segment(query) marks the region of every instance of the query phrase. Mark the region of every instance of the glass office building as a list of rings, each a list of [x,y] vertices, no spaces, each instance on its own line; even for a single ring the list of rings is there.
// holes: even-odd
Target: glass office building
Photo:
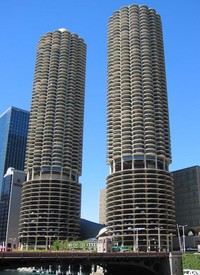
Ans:
[[[27,136],[29,119],[29,112],[15,107],[11,107],[3,113],[0,117],[0,141],[1,139],[0,148],[0,189],[1,191],[3,177],[9,167],[13,167],[18,170],[24,170],[25,156]]]

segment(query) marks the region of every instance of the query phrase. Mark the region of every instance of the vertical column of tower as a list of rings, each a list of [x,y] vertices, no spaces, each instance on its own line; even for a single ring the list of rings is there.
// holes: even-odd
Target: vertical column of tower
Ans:
[[[57,80],[57,72],[55,68],[52,63],[55,63],[54,58],[55,60],[55,51],[53,48],[51,52],[52,41],[51,43],[53,37],[51,33],[47,33],[49,34],[45,37],[46,39],[45,48],[42,48],[43,52],[43,54],[45,57],[45,61],[43,61],[43,65],[42,72],[43,73],[42,78],[46,79],[48,82],[47,86],[45,87],[46,91],[46,107],[44,115],[43,141],[43,148],[41,154],[41,166],[50,171],[51,170],[52,160],[53,139],[54,123],[55,104],[54,104],[56,96]],[[47,56],[47,53],[51,54],[49,55],[51,56]],[[51,66],[51,72],[49,72]],[[48,92],[47,94],[47,90],[48,88]]]
[[[43,146],[43,132],[45,120],[46,106],[46,102],[47,92],[49,80],[49,71],[51,59],[52,34],[48,33],[45,38],[45,43],[43,51],[42,68],[41,76],[40,85],[39,89],[37,91],[39,95],[38,97],[38,101],[34,101],[33,104],[38,106],[36,116],[37,118],[35,127],[36,131],[33,137],[35,141],[35,144],[33,154],[33,166],[32,166],[34,173],[38,174],[40,171],[41,162],[42,158]],[[36,70],[37,72],[37,67]]]
[[[109,104],[108,107],[110,110],[109,114],[110,118],[108,118],[108,131],[112,131],[112,140],[108,136],[110,147],[108,153],[111,154],[112,159],[114,158],[121,157],[121,148],[122,144],[121,131],[121,88],[120,90],[121,80],[120,68],[121,64],[120,55],[121,55],[120,48],[120,42],[121,44],[120,35],[120,16],[119,12],[115,12],[113,16],[113,22],[110,22],[112,29],[112,40],[110,40],[111,45],[111,49],[109,58],[109,62],[111,69],[112,79],[114,79],[113,83],[115,90],[114,99],[113,96],[113,87],[109,88],[108,95]],[[111,53],[112,49],[113,49],[113,53]],[[114,49],[112,45],[115,47]]]
[[[107,158],[108,162],[110,165],[111,167],[111,162],[113,154],[113,126],[112,128],[113,122],[113,76],[114,72],[113,65],[113,34],[112,36],[113,28],[113,22],[112,18],[110,18],[108,23],[108,27],[110,31],[108,33],[108,62],[110,70],[108,72],[107,79],[107,132],[109,133],[107,136]]]
[[[144,131],[145,153],[148,155],[156,155],[156,132],[155,128],[156,126],[155,121],[154,98],[153,81],[152,62],[151,49],[150,36],[151,38],[149,19],[149,11],[147,7],[143,6],[139,9],[140,23],[140,37],[141,59],[142,82],[143,98],[143,111]]]
[[[110,31],[108,33],[108,62],[110,70],[108,72],[107,79],[107,133],[109,133],[107,136],[107,160],[110,166],[113,168],[112,165],[111,161],[113,158],[113,76],[114,74],[113,61],[113,22],[112,18],[109,19],[108,27]]]
[[[72,157],[72,169],[77,170],[77,172],[79,176],[81,175],[82,167],[82,157],[83,135],[83,128],[84,106],[84,96],[82,91],[85,86],[85,57],[84,53],[86,52],[86,46],[80,38],[78,41],[77,39],[77,58],[78,60],[76,70],[77,77],[76,86],[76,98],[74,108],[74,133],[73,144],[72,149],[74,153]]]
[[[155,14],[155,11],[151,10],[149,12],[149,25],[151,33],[150,40],[151,49],[152,63],[153,83],[154,97],[155,115],[155,119],[154,123],[156,128],[156,133],[157,151],[157,155],[161,155],[161,156],[165,155],[165,143],[164,130],[163,109],[163,102],[162,104],[163,98],[162,83],[163,81],[161,77],[160,72],[161,72],[160,67],[163,62],[163,54],[162,56],[158,54],[160,50],[161,45],[158,41],[160,35],[160,31],[158,29],[158,24],[160,24],[157,19],[158,19],[158,15]]]
[[[141,45],[140,36],[140,22],[139,7],[135,5],[131,5],[129,9],[129,29],[130,35],[129,33],[130,45],[130,63],[131,85],[131,98],[132,120],[132,154],[144,154],[144,149],[145,143],[144,138],[144,132],[143,109],[143,102],[142,85],[143,87],[142,79],[141,56],[141,50],[140,43]]]
[[[62,68],[62,63],[61,63],[63,56],[63,49],[61,49],[61,46],[62,34],[60,31],[56,31],[53,35],[52,46],[53,44],[52,53],[52,62],[50,65],[50,70],[53,75],[54,75],[55,79],[55,88],[54,88],[56,92],[55,95],[54,108],[54,133],[52,147],[52,153],[53,151],[52,160],[52,169],[61,169],[63,166],[63,148],[65,148],[64,139],[64,132],[63,130],[65,126],[65,113],[66,95],[66,91],[59,86],[62,79],[62,77],[59,73]]]
[[[160,78],[161,80],[162,102],[163,114],[164,134],[165,154],[167,161],[168,164],[171,163],[171,153],[170,134],[169,122],[168,105],[167,91],[166,86],[167,88],[166,81],[165,65],[164,56],[164,50],[163,43],[162,30],[162,26],[160,18],[158,15],[156,19],[158,38],[158,42],[157,40],[158,48],[158,52],[160,60],[159,65]]]
[[[70,57],[68,65],[68,70],[69,70],[67,82],[67,96],[65,104],[66,104],[66,111],[65,126],[68,130],[65,133],[65,144],[66,150],[64,156],[65,166],[68,167],[72,167],[73,145],[72,147],[73,141],[74,121],[74,106],[75,102],[76,90],[75,88],[77,76],[76,72],[77,60],[77,39],[78,39],[75,35],[71,35],[70,39],[70,43],[71,47],[70,46],[69,53]]]
[[[121,54],[120,58],[121,84],[120,90],[121,88],[121,114],[122,126],[121,131],[122,147],[121,152],[122,156],[128,156],[132,155],[132,130],[131,123],[132,125],[131,119],[132,121],[131,114],[131,100],[130,77],[130,62],[129,39],[129,11],[127,7],[125,7],[121,10],[120,25],[120,42]]]
[[[35,70],[35,74],[33,86],[32,101],[32,114],[29,120],[29,128],[27,142],[26,163],[27,172],[29,172],[29,168],[33,166],[34,151],[35,143],[36,126],[37,122],[38,104],[35,103],[39,101],[40,90],[42,74],[43,70],[43,62],[44,54],[43,50],[45,46],[45,37],[42,37],[39,42],[38,47],[36,62]],[[29,177],[29,173],[28,174]]]

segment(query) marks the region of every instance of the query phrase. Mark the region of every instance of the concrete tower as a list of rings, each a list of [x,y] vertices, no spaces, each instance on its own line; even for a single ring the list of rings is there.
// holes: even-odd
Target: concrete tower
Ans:
[[[107,179],[107,209],[106,220],[109,230],[117,240],[123,244],[133,245],[135,250],[142,250],[146,251],[153,250],[170,250],[175,219],[173,181],[168,169],[171,159],[168,107],[166,82],[162,30],[160,17],[154,10],[144,6],[131,5],[113,13],[109,20],[108,29],[108,73],[107,110],[107,162],[110,167],[110,173]]]
[[[27,180],[23,186],[19,236],[20,235],[21,244],[29,247],[40,248],[48,248],[54,240],[67,240],[77,239],[79,235],[80,203],[81,203],[81,186],[79,183],[79,178],[82,168],[82,142],[83,130],[84,98],[86,51],[86,46],[83,40],[76,35],[71,33],[64,29],[60,29],[53,32],[49,32],[42,36],[39,42],[38,47],[34,80],[27,146],[26,163]]]

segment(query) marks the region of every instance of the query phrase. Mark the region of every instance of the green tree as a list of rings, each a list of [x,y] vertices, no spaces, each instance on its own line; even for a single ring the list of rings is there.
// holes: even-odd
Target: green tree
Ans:
[[[182,255],[183,270],[184,269],[189,269],[200,270],[200,255],[198,254],[190,254],[186,253]]]
[[[60,241],[57,240],[55,241],[54,242],[51,248],[53,249],[51,250],[54,250],[59,251],[61,246],[61,245]]]
[[[69,243],[66,239],[63,244],[63,250],[65,250],[65,251],[69,249]]]

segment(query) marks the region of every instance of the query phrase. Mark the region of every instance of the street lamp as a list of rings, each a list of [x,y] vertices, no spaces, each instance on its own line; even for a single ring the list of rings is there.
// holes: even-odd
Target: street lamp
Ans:
[[[145,228],[135,228],[132,230],[136,231],[136,236],[134,250],[136,252],[140,251],[139,250],[139,243],[138,245],[139,239],[139,235],[138,237],[139,234],[137,233],[141,230],[145,230]]]
[[[159,230],[158,231],[158,252],[162,251],[161,250],[161,239],[160,230],[164,227],[156,227],[155,229]]]
[[[182,249],[182,250],[184,254],[186,249],[185,246],[185,227],[187,227],[187,225],[179,225],[179,228],[182,228],[182,240],[183,238]]]
[[[52,238],[56,237],[55,236],[49,235],[50,236],[45,236],[46,240],[46,249],[50,251],[51,251],[51,242]]]

